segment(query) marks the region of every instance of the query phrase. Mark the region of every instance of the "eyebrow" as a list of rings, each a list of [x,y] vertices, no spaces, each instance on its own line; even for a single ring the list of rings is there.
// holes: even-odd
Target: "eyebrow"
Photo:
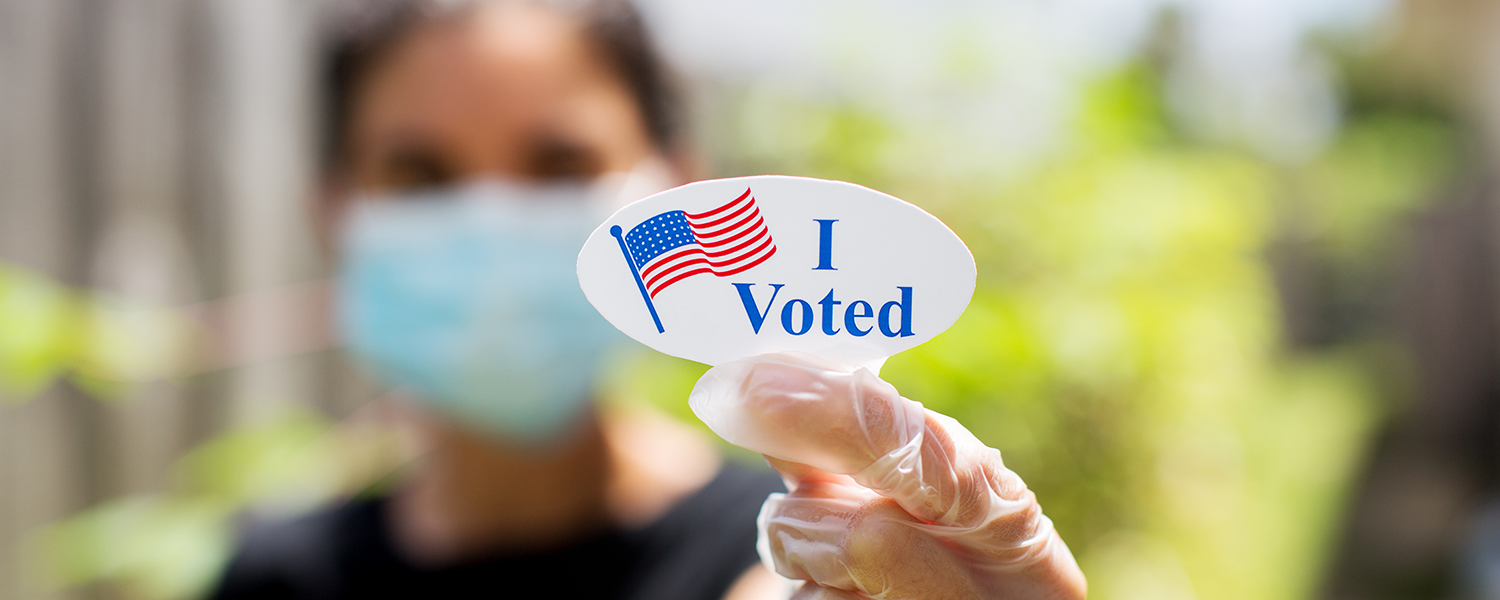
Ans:
[[[374,137],[372,146],[379,147],[383,146],[393,149],[387,154],[413,153],[442,154],[440,149],[443,145],[428,134],[411,128],[402,128],[373,137]]]

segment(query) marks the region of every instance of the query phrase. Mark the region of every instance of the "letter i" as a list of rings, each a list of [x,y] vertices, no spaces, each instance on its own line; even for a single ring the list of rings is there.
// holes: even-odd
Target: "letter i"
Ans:
[[[819,225],[819,258],[818,265],[812,270],[838,270],[831,265],[833,224],[838,221],[834,219],[827,220],[823,219],[814,219]]]

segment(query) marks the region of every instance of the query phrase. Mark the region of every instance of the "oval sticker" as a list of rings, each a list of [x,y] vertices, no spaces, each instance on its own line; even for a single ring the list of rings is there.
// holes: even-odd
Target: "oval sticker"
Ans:
[[[852,183],[791,176],[754,176],[694,182],[647,197],[620,209],[593,232],[578,255],[578,278],[587,298],[607,320],[631,337],[665,354],[713,365],[763,353],[793,350],[875,370],[891,355],[924,342],[950,327],[965,309],[975,288],[976,267],[966,246],[946,225],[920,208],[889,195]]]

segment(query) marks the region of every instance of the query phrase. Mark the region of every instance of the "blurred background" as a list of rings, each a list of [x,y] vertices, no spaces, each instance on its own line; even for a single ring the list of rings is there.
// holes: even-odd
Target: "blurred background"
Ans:
[[[980,272],[971,307],[947,334],[892,359],[882,373],[907,396],[960,419],[1026,478],[1082,564],[1096,599],[1500,598],[1500,200],[1493,153],[1500,129],[1500,4],[1478,0],[640,0],[661,46],[692,94],[693,130],[707,176],[783,173],[849,180],[889,192],[938,214],[971,246]],[[313,230],[317,2],[312,0],[0,0],[0,598],[191,598],[216,577],[245,515],[285,515],[379,486],[403,461],[402,440],[362,415],[377,391],[337,349],[328,320],[327,256]],[[603,386],[618,410],[658,410],[692,421],[685,396],[705,367],[636,349],[618,355]]]

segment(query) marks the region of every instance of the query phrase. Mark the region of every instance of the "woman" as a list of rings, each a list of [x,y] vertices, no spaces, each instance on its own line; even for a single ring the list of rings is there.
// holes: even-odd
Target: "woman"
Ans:
[[[672,96],[635,12],[622,0],[452,2],[396,0],[360,4],[341,16],[331,58],[324,207],[339,247],[341,316],[350,350],[401,395],[401,418],[425,443],[428,451],[388,498],[360,502],[250,533],[216,593],[219,598],[504,597],[739,599],[787,597],[788,587],[756,560],[756,517],[768,494],[785,489],[776,476],[721,466],[704,441],[675,425],[603,416],[590,408],[592,374],[615,333],[582,299],[571,264],[587,233],[619,203],[685,180],[691,171],[680,149]],[[1025,486],[963,428],[906,400],[865,370],[853,374],[806,356],[755,358],[715,369],[700,387],[712,408],[756,439],[795,491],[766,504],[763,552],[785,576],[803,580],[798,598],[922,597],[1082,598],[1083,577]],[[814,391],[816,404],[787,404]]]

